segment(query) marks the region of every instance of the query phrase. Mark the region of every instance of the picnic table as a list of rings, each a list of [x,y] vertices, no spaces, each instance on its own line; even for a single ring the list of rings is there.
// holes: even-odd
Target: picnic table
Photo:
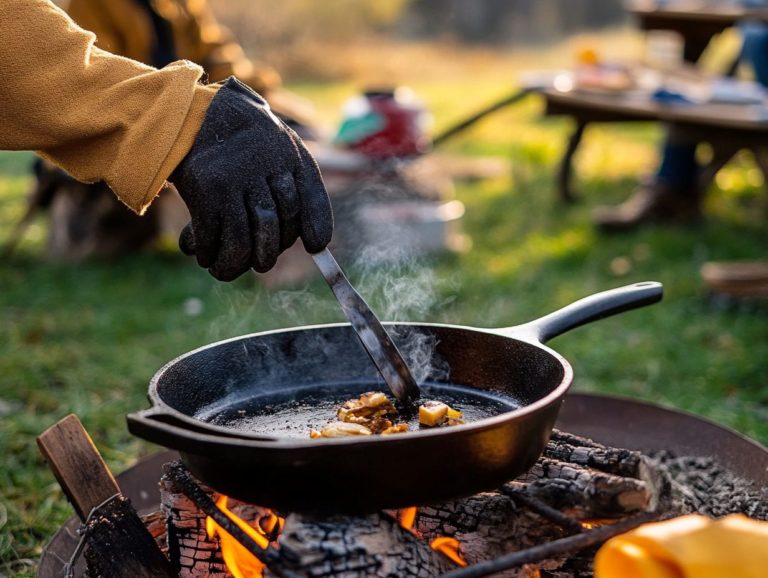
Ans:
[[[586,126],[591,123],[603,123],[649,121],[664,122],[695,141],[711,143],[714,156],[703,169],[699,185],[703,189],[709,186],[718,172],[739,150],[748,149],[752,151],[759,167],[768,183],[768,108],[763,104],[679,103],[658,102],[650,97],[639,97],[631,92],[603,94],[580,90],[561,91],[548,87],[540,92],[545,102],[545,114],[553,116],[568,116],[575,120],[575,128],[569,139],[557,173],[557,185],[559,196],[566,201],[573,201],[576,197],[571,187],[572,161],[584,134]]]
[[[635,19],[640,30],[648,31],[657,30],[669,30],[679,33],[683,39],[683,58],[686,62],[693,63],[697,62],[713,37],[741,21],[751,19],[768,19],[768,8],[747,8],[736,2],[694,1],[669,3],[650,0],[635,0],[627,3],[627,10]]]

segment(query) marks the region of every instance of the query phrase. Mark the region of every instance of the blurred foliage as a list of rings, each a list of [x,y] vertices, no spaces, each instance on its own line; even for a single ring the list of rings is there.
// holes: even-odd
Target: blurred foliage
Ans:
[[[257,32],[265,42],[300,41],[308,39],[325,40],[343,40],[373,32],[383,32],[389,30],[402,16],[410,0],[334,0],[330,2],[318,2],[314,0],[284,0],[277,2],[266,0],[210,0],[212,5],[223,21],[246,37]]]

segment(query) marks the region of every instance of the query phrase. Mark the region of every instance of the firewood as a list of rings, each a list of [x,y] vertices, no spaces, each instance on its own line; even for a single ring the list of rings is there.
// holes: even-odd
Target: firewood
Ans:
[[[525,495],[535,498],[576,518],[611,518],[638,511],[659,509],[661,500],[668,500],[670,496],[669,479],[650,463],[649,458],[638,452],[624,449],[608,447],[586,438],[554,430],[542,456],[531,470],[516,480],[512,485],[525,488]]]
[[[503,492],[486,492],[463,499],[418,509],[414,528],[428,541],[440,535],[454,536],[461,544],[461,553],[471,565],[510,553],[523,551],[579,532],[579,520],[587,518],[622,518],[639,511],[654,510],[668,488],[660,476],[653,474],[646,458],[636,452],[606,447],[587,439],[556,431],[544,454],[529,472],[502,487]],[[536,563],[543,575],[556,576],[564,564],[571,561],[564,556],[555,556]],[[520,577],[530,575],[531,569],[516,568],[497,574],[506,577]],[[548,509],[557,509],[559,514],[540,515]],[[572,523],[564,523],[563,514],[569,515]],[[548,456],[560,456],[562,460],[551,460]]]
[[[209,538],[206,531],[206,515],[188,498],[182,493],[180,488],[167,476],[168,469],[175,464],[164,465],[164,474],[160,481],[160,493],[161,509],[167,522],[167,537],[169,556],[180,578],[196,578],[200,576],[213,578],[230,576],[223,561],[218,541],[214,538]],[[211,489],[203,487],[206,491],[213,493]]]
[[[461,553],[470,565],[498,557],[509,552],[523,550],[565,536],[566,532],[560,527],[527,508],[518,506],[511,498],[498,492],[484,492],[466,498],[418,509],[414,528],[428,543],[440,536],[449,536],[458,539],[461,545]],[[556,569],[562,564],[562,560],[552,558],[541,566],[545,569]],[[516,570],[499,576],[524,576]]]
[[[292,514],[286,518],[286,523],[279,540],[279,553],[286,565],[299,575],[309,577],[354,578],[387,578],[391,576],[421,578],[438,576],[455,567],[454,563],[430,548],[428,543],[399,526],[395,520],[385,515],[375,514],[364,516],[341,516],[318,518],[306,515]],[[268,569],[264,577],[271,578],[277,576]]]
[[[592,531],[566,537],[532,547],[524,551],[508,553],[495,559],[482,562],[466,568],[455,570],[446,574],[441,578],[483,578],[487,576],[507,576],[504,572],[514,569],[520,569],[520,573],[515,575],[519,578],[526,576],[525,572],[531,570],[534,564],[542,569],[541,563],[548,560],[559,558],[563,558],[587,548],[598,545],[613,537],[626,532],[655,519],[657,512],[645,512],[622,520],[612,525],[597,528]]]
[[[578,465],[545,458],[541,458],[526,474],[518,478],[513,484],[525,484],[527,495],[539,499],[553,507],[577,518],[611,518],[651,508],[653,496],[653,488],[644,480],[605,473]]]
[[[169,556],[180,578],[228,578],[232,576],[224,563],[219,538],[207,534],[206,521],[211,514],[224,529],[240,542],[244,537],[241,530],[215,505],[222,495],[193,478],[179,460],[165,464],[163,468],[164,473],[160,481],[161,509],[166,519]],[[271,510],[227,497],[227,509],[253,528],[264,528],[263,522],[273,517]],[[259,549],[257,558],[267,560],[271,559],[280,572],[276,575],[286,578],[291,578],[291,573],[280,568],[280,560],[275,560],[276,554],[270,551]],[[274,537],[265,532],[265,537],[271,541]]]
[[[640,452],[629,450],[604,446],[589,439],[555,430],[544,451],[544,456],[555,460],[577,464],[597,470],[621,476],[639,478],[643,475],[643,468],[647,467],[646,460]]]
[[[175,573],[127,498],[122,495],[116,482],[85,429],[75,415],[69,415],[40,435],[37,440],[40,449],[55,476],[83,523],[88,547],[86,554],[90,576],[108,578],[176,578]]]

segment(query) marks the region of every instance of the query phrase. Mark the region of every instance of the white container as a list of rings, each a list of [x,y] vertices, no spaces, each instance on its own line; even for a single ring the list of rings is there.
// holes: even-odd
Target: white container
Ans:
[[[460,229],[460,221],[466,211],[461,201],[453,200],[447,202],[405,201],[386,203],[373,203],[360,207],[357,214],[362,239],[365,245],[392,249],[391,255],[396,256],[404,254],[419,256],[446,250],[458,250],[465,241]]]

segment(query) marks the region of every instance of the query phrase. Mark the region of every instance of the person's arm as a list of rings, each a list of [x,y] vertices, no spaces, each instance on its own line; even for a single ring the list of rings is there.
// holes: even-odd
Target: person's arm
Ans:
[[[273,267],[280,253],[300,238],[308,252],[319,252],[330,242],[333,228],[332,209],[318,166],[298,136],[274,115],[266,101],[233,77],[217,88],[197,84],[203,70],[188,62],[177,62],[158,70],[93,47],[94,35],[83,30],[48,0],[1,0],[0,13],[4,29],[0,50],[0,149],[36,150],[82,181],[105,181],[130,208],[142,213],[168,178],[174,183],[193,218],[181,237],[182,250],[197,257],[198,263],[220,280],[232,280],[251,268],[263,272]]]
[[[212,81],[221,81],[231,76],[235,76],[261,94],[267,96],[269,91],[282,85],[280,75],[274,68],[252,61],[245,53],[243,49],[229,30],[218,22],[208,2],[185,2],[186,10],[191,22],[187,28],[188,32],[185,42],[190,54],[181,55],[200,64],[206,71]]]
[[[143,32],[129,16],[131,14],[121,14],[122,18],[116,18],[113,8],[120,0],[116,3],[112,0],[106,2],[102,0],[70,0],[66,8],[67,14],[82,28],[96,34],[96,46],[102,49],[118,55],[125,56],[145,63],[149,62],[139,54],[133,54],[128,50],[127,36],[124,31],[133,28],[138,30],[137,34],[144,36]]]
[[[0,18],[3,23],[3,38],[0,46],[0,150],[35,150],[83,182],[105,181],[125,204],[138,213],[143,212],[191,148],[218,87],[198,84],[203,69],[188,62],[176,62],[159,71],[132,60],[116,56],[94,47],[94,35],[81,29],[61,10],[47,0],[3,0],[0,4]]]

